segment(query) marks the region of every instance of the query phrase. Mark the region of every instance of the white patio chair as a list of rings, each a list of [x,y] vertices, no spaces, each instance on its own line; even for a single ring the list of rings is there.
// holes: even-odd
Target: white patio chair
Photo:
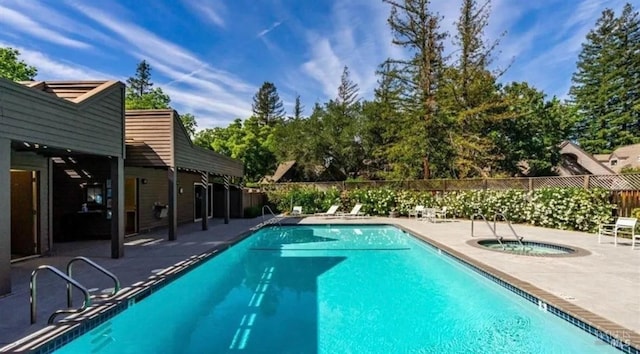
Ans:
[[[418,205],[412,210],[410,210],[408,214],[408,215],[410,219],[413,215],[417,219],[421,217],[425,209],[425,206],[423,205]]]
[[[357,203],[352,209],[349,213],[340,213],[339,216],[344,217],[358,217],[362,216],[363,217],[365,216],[364,213],[360,212],[360,208],[361,209],[363,205],[359,203]]]
[[[294,206],[291,213],[291,216],[298,216],[302,215],[302,206]]]
[[[321,216],[326,217],[335,216],[337,211],[339,207],[339,205],[332,205],[326,212],[322,213],[316,213],[313,215],[317,216]]]
[[[637,218],[622,217],[618,217],[614,224],[603,224],[599,225],[598,234],[598,243],[602,243],[602,236],[614,236],[614,245],[617,246],[617,238],[620,233],[627,234],[631,236],[632,242],[632,249],[636,248],[635,247],[636,238],[640,238],[640,235],[635,235],[635,229],[637,221]]]

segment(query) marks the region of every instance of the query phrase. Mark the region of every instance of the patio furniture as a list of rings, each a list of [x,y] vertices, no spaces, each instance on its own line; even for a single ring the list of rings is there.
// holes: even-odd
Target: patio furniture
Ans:
[[[435,218],[444,221],[448,220],[447,219],[447,214],[448,210],[446,206],[444,207],[443,207],[439,210],[436,209],[435,212]]]
[[[349,213],[339,213],[339,216],[344,217],[363,217],[365,216],[364,213],[360,212],[360,208],[361,209],[363,205],[359,203],[357,203],[352,209]]]
[[[317,216],[326,217],[335,216],[337,211],[339,207],[339,205],[332,205],[326,212],[322,213],[316,213],[313,215]]]
[[[291,213],[292,216],[298,216],[302,215],[302,206],[294,206]]]
[[[426,220],[432,222],[436,222],[436,209],[434,208],[425,208],[422,212],[419,220]]]
[[[408,214],[408,215],[410,219],[413,215],[417,219],[421,217],[425,209],[425,206],[423,205],[418,205],[412,210],[410,210]]]
[[[636,236],[635,231],[637,220],[636,218],[622,217],[618,217],[614,224],[603,224],[599,225],[598,234],[598,243],[601,243],[602,236],[614,236],[614,245],[617,246],[617,238],[620,233],[627,234],[631,236],[632,242],[632,249],[635,249],[635,244],[636,238],[640,238],[640,235]]]

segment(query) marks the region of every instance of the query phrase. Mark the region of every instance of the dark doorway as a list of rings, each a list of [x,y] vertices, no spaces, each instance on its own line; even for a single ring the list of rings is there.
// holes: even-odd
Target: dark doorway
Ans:
[[[38,251],[38,242],[37,238],[38,224],[38,173],[33,171],[11,170],[11,257],[12,259],[35,255]]]
[[[194,186],[194,221],[198,221],[201,220],[202,216],[202,198],[206,198],[207,193],[204,186],[203,185],[199,183],[195,183]]]
[[[138,179],[134,177],[127,177],[125,180],[125,204],[125,212],[126,216],[125,223],[125,235],[131,235],[138,233],[138,215],[137,211],[138,203]]]

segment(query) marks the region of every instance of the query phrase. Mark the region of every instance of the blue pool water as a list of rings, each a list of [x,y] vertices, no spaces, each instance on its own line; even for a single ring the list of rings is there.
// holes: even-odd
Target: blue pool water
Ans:
[[[58,353],[546,353],[607,353],[615,350],[566,322],[553,316],[398,229],[390,226],[370,226],[300,225],[291,227],[264,229],[176,280],[103,324],[60,349]]]

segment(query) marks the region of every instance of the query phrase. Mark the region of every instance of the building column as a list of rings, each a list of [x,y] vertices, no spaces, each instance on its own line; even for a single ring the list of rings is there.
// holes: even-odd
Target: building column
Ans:
[[[208,182],[208,172],[202,170],[201,175],[201,182],[203,186],[203,191],[204,195],[201,199],[201,222],[203,231],[208,230],[208,201],[209,197]]]
[[[225,224],[229,224],[230,212],[230,185],[229,176],[226,175],[223,177],[224,181],[224,222]]]
[[[10,171],[11,163],[11,141],[8,139],[0,138],[0,186],[2,186],[0,189],[0,295],[11,293],[11,266],[10,262],[11,254],[11,175]]]
[[[119,258],[124,257],[124,242],[125,226],[124,222],[125,218],[124,203],[124,160],[120,157],[112,157],[110,160],[111,216],[111,258]]]
[[[168,233],[168,237],[169,241],[175,241],[177,238],[177,173],[177,169],[171,165],[168,169],[168,226],[169,228]]]

